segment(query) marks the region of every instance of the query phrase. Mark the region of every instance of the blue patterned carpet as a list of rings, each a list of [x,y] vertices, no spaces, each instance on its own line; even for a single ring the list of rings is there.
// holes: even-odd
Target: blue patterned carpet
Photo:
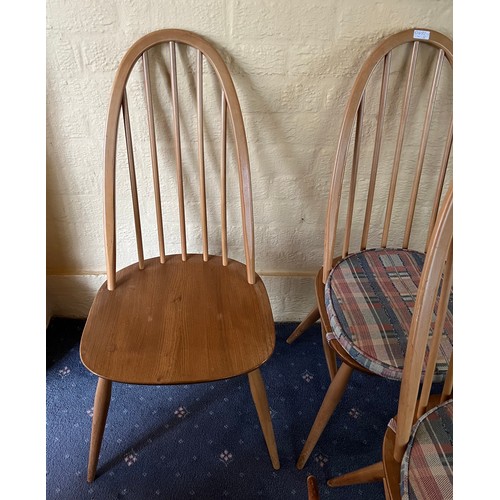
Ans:
[[[383,486],[379,483],[333,489],[325,486],[328,478],[380,460],[382,439],[387,423],[397,408],[398,384],[375,377],[355,373],[345,395],[303,470],[297,471],[295,464],[327,388],[329,377],[322,349],[319,326],[315,326],[290,346],[284,342],[297,324],[285,323],[276,325],[277,342],[274,354],[262,368],[268,395],[281,463],[280,471],[273,471],[262,435],[246,377],[190,386],[136,386],[115,383],[95,483],[86,483],[86,470],[96,377],[87,371],[80,362],[78,347],[84,321],[53,318],[47,330],[46,417],[46,498],[67,500],[90,499],[198,499],[202,500],[237,499],[307,499],[306,476],[314,473],[319,483],[321,499],[384,499]]]

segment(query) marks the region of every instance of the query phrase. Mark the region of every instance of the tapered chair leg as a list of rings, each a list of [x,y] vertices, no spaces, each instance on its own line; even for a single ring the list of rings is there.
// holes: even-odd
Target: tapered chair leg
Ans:
[[[309,475],[307,478],[307,480],[308,500],[319,500],[319,492],[317,482],[315,476]]]
[[[328,480],[327,483],[329,487],[344,486],[374,482],[384,480],[384,470],[382,461],[376,463],[342,475]]]
[[[383,481],[384,490],[385,498],[388,500],[392,499],[391,498],[390,493],[388,487],[386,478],[384,476]]]
[[[280,467],[279,458],[270,413],[264,382],[259,369],[256,369],[248,374],[249,381],[251,392],[256,408],[264,437],[266,443],[273,467],[277,471]]]
[[[345,363],[342,363],[328,389],[314,422],[302,451],[297,462],[296,466],[299,470],[303,468],[310,455],[321,435],[343,394],[354,369]]]
[[[322,321],[321,324],[321,332],[323,348],[331,381],[333,380],[337,372],[337,364],[336,360],[335,351],[330,347],[326,338],[326,331]]]
[[[299,337],[317,321],[320,317],[320,315],[318,307],[315,307],[308,315],[297,327],[287,339],[286,341],[289,345]]]
[[[111,396],[112,382],[99,377],[97,385],[94,403],[91,437],[88,467],[87,482],[93,482],[96,472],[99,455]]]

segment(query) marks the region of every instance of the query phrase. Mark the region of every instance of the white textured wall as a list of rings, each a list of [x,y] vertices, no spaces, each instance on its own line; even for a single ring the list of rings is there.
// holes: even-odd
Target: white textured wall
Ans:
[[[108,99],[115,70],[122,55],[135,40],[150,31],[162,28],[181,28],[196,31],[221,49],[232,73],[241,104],[248,136],[255,206],[257,270],[267,285],[276,321],[302,319],[314,302],[313,277],[321,264],[324,216],[331,164],[337,142],[342,112],[353,78],[364,58],[378,40],[387,35],[411,27],[428,27],[452,37],[452,0],[357,0],[275,1],[211,0],[72,1],[47,0],[47,306],[50,314],[84,317],[87,313],[95,291],[105,279],[102,222],[103,139]]]

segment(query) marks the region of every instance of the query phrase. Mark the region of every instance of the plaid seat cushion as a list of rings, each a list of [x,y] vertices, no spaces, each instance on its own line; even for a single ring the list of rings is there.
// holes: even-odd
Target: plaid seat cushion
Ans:
[[[408,446],[401,464],[401,494],[403,500],[424,499],[453,499],[453,401],[449,400],[423,415],[414,425]]]
[[[372,249],[352,254],[341,261],[331,270],[325,285],[325,301],[332,331],[327,333],[327,340],[336,339],[355,360],[370,371],[390,379],[401,380],[408,334],[425,255],[419,252],[400,249]],[[435,381],[442,380],[452,352],[452,300],[451,297],[437,365]]]

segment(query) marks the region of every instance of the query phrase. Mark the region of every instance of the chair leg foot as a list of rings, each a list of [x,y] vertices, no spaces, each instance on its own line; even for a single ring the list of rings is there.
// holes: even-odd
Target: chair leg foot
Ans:
[[[98,380],[95,396],[93,416],[88,467],[87,482],[93,482],[95,478],[97,466],[108,410],[111,397],[112,381],[100,378]]]
[[[319,492],[316,478],[312,475],[308,475],[307,480],[308,500],[319,500]]]
[[[342,475],[328,480],[327,482],[328,486],[333,487],[367,483],[384,480],[384,470],[382,461],[376,463]]]
[[[315,307],[308,315],[297,327],[287,339],[286,342],[289,344],[291,344],[316,322],[320,317],[320,315],[318,307]]]
[[[259,369],[256,369],[248,374],[249,381],[251,392],[257,412],[264,437],[274,470],[278,470],[280,467],[280,463],[270,413],[264,382]]]
[[[354,369],[345,363],[342,363],[328,389],[321,406],[318,412],[305,444],[297,462],[296,466],[300,471],[304,466],[334,411],[344,392],[353,370]]]

